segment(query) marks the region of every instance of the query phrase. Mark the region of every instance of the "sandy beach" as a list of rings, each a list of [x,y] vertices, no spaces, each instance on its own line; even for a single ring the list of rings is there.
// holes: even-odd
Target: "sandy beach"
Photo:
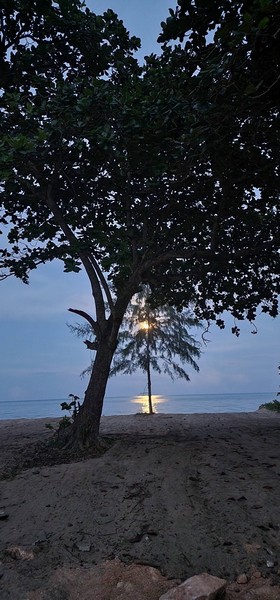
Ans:
[[[101,457],[53,465],[32,463],[37,443],[46,440],[52,435],[44,424],[56,423],[58,419],[0,421],[0,555],[0,600],[61,600],[74,598],[73,586],[59,595],[54,590],[54,572],[79,568],[87,569],[106,560],[119,560],[128,565],[134,563],[156,568],[167,578],[183,580],[195,574],[207,572],[233,583],[239,574],[257,572],[278,582],[280,572],[278,563],[280,534],[279,499],[280,493],[280,416],[261,409],[255,413],[111,416],[102,418],[101,433],[112,441],[109,448]],[[17,557],[9,550],[16,547],[30,553],[29,560]],[[99,596],[97,592],[92,598],[106,600],[114,596]],[[128,594],[117,598],[137,598]]]

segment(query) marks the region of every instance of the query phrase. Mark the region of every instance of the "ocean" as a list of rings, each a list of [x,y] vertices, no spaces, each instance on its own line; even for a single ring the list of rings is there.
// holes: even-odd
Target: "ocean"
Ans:
[[[221,394],[200,394],[152,396],[154,411],[158,413],[175,413],[180,414],[211,413],[252,412],[257,410],[261,404],[274,400],[276,396],[275,392],[265,392],[267,393]],[[67,413],[61,410],[60,403],[69,401],[69,399],[43,399],[39,400],[33,400],[11,401],[0,400],[0,420],[7,419],[20,419],[24,418],[28,419],[54,417],[61,417]],[[124,415],[148,412],[148,401],[147,396],[132,396],[105,397],[103,415]]]

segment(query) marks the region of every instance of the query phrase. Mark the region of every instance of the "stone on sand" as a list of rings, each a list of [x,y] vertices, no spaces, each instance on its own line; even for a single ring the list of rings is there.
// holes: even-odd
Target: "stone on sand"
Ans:
[[[162,596],[161,596],[160,600],[214,600],[225,591],[226,581],[217,577],[212,576],[207,573],[202,573],[202,574],[193,576],[177,587],[172,589]]]

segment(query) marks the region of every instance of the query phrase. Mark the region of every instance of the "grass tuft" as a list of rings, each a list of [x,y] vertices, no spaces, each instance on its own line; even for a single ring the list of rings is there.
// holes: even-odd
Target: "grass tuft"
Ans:
[[[272,401],[261,405],[260,408],[264,408],[268,410],[270,410],[274,412],[280,413],[280,401],[275,399],[275,400]]]

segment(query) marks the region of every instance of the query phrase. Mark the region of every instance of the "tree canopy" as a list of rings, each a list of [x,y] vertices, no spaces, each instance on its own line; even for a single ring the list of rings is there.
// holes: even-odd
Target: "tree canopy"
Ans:
[[[243,260],[243,265],[247,267],[247,272],[240,271],[240,261],[227,263],[221,283],[220,304],[225,308],[232,303],[236,317],[242,318],[243,308],[248,305],[247,317],[254,318],[256,305],[269,296],[269,289],[274,289],[275,295],[269,307],[265,302],[262,309],[275,316],[277,312],[277,296],[279,281],[279,116],[280,80],[279,76],[280,58],[280,13],[278,3],[272,0],[250,0],[234,2],[230,0],[215,0],[210,3],[204,0],[179,0],[177,10],[170,10],[170,16],[162,25],[163,30],[158,40],[166,44],[173,39],[179,39],[181,43],[170,54],[174,69],[179,65],[189,78],[185,93],[189,100],[189,110],[193,109],[195,137],[200,138],[200,149],[204,159],[204,181],[211,180],[214,184],[212,200],[216,203],[216,223],[212,228],[212,246],[218,250],[225,233],[229,230],[233,244],[238,239],[245,252],[255,254],[256,261]],[[217,265],[216,273],[209,272],[203,281],[209,298],[209,289],[215,290],[217,285],[217,273],[225,267]]]
[[[214,0],[210,3],[205,0],[178,0],[178,5],[176,11],[170,9],[170,14],[166,21],[162,23],[162,32],[159,37],[160,42],[165,43],[173,39],[179,39],[185,52],[189,65],[191,61],[195,71],[201,69],[200,75],[207,78],[209,83],[218,83],[216,94],[229,91],[240,102],[260,108],[273,105],[279,106],[280,79],[279,74],[280,59],[279,38],[280,14],[279,3],[275,0]],[[212,87],[211,96],[215,93]]]
[[[4,19],[2,60],[5,65],[1,96],[2,172],[2,221],[12,224],[9,236],[11,250],[2,250],[2,266],[25,280],[39,262],[58,258],[64,261],[66,271],[80,269],[81,253],[93,253],[116,287],[123,285],[135,267],[141,265],[141,278],[150,283],[158,295],[162,289],[165,300],[184,305],[190,299],[196,303],[205,317],[230,309],[239,318],[245,315],[252,319],[258,302],[265,301],[264,309],[275,315],[278,235],[276,221],[279,179],[276,108],[264,99],[252,99],[239,81],[249,81],[250,64],[239,70],[232,84],[228,62],[247,57],[247,48],[235,31],[242,21],[239,10],[229,2],[222,27],[215,32],[215,43],[205,41],[206,32],[214,28],[223,14],[224,3],[216,3],[201,16],[201,6],[190,2],[185,28],[193,28],[185,48],[166,49],[160,58],[149,57],[143,73],[131,55],[140,43],[136,38],[129,39],[128,33],[111,10],[101,17],[81,8],[81,3],[64,0],[57,9],[50,1],[42,6],[34,2],[27,12],[19,1],[7,3]],[[236,43],[229,54],[226,32],[230,30]],[[179,22],[186,12],[185,4],[168,25]],[[268,27],[266,20],[255,33],[255,38]],[[168,35],[165,27],[161,40]]]
[[[244,35],[236,35],[235,21],[227,20],[229,1],[213,4],[221,10],[203,12],[199,3],[187,3],[190,18],[186,27],[191,28],[190,45],[164,48],[161,57],[150,56],[142,69],[132,55],[139,46],[139,39],[130,37],[123,24],[111,9],[99,17],[74,0],[51,2],[6,0],[2,10],[0,124],[1,141],[0,174],[1,222],[9,240],[0,250],[0,266],[3,278],[12,273],[27,283],[29,272],[40,264],[56,258],[63,261],[65,271],[77,271],[83,267],[88,275],[95,305],[93,316],[76,309],[70,309],[85,317],[95,332],[97,348],[95,365],[87,392],[85,406],[96,405],[95,421],[99,423],[104,393],[120,326],[129,302],[142,284],[150,284],[154,304],[184,306],[192,302],[199,316],[214,318],[222,325],[220,315],[226,308],[239,318],[253,319],[259,302],[272,315],[276,315],[279,284],[279,232],[278,228],[279,160],[278,109],[274,95],[274,84],[246,92],[245,80],[255,82],[253,52],[244,50]],[[220,16],[233,41],[232,50],[217,24]],[[270,19],[253,30],[252,39],[270,28]],[[217,46],[204,37],[211,28],[218,41]],[[186,12],[181,3],[181,9],[172,19],[179,22]],[[243,23],[243,12],[233,11],[236,22]],[[166,26],[161,40],[171,37]],[[84,435],[91,429],[87,424]]]

